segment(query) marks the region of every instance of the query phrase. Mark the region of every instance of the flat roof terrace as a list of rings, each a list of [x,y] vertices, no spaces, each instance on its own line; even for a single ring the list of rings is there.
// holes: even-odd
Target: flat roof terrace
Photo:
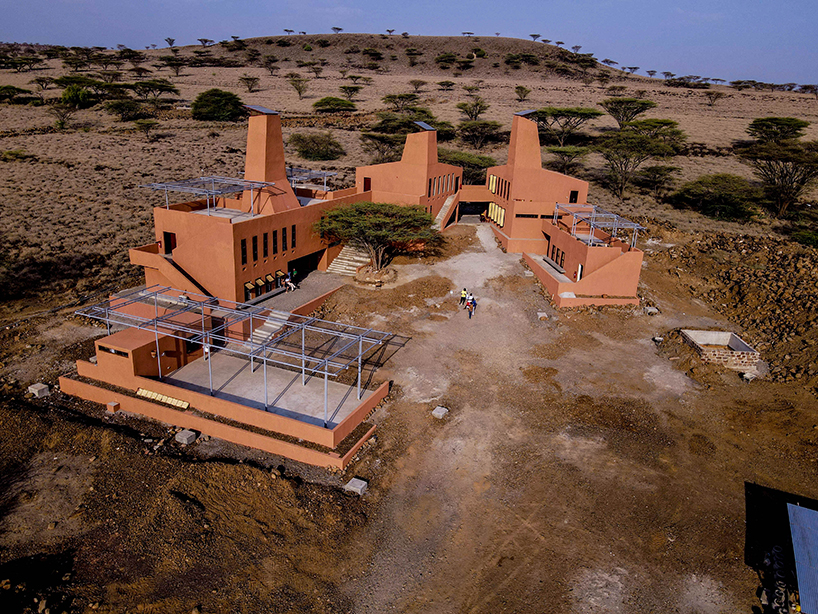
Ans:
[[[203,357],[162,378],[165,383],[209,395],[212,368],[212,396],[249,407],[332,429],[353,412],[373,391],[362,389],[361,400],[357,398],[357,386],[331,381],[326,382],[326,426],[324,414],[325,386],[324,378],[307,375],[302,378],[302,373],[268,366],[265,375],[263,366],[258,360],[252,363],[248,359],[219,351],[212,351],[209,364]],[[265,395],[268,403],[265,411]]]

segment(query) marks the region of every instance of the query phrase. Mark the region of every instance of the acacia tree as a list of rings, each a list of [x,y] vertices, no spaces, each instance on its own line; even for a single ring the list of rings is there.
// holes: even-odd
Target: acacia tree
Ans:
[[[553,146],[547,148],[547,151],[552,154],[557,158],[557,164],[561,173],[566,174],[575,163],[589,153],[589,148],[585,147],[569,146]]]
[[[388,265],[394,255],[410,246],[421,244],[429,245],[438,240],[439,234],[432,226],[433,222],[432,216],[419,206],[404,206],[387,203],[361,202],[328,210],[314,226],[314,230],[326,241],[340,241],[366,251],[370,257],[373,270],[379,271]]]
[[[792,140],[780,142],[761,142],[736,150],[739,157],[752,167],[757,177],[763,182],[765,190],[774,205],[777,217],[783,216],[797,201],[806,188],[818,178],[818,142],[801,143]]]
[[[423,86],[429,84],[425,80],[417,79],[413,79],[408,82],[412,86],[415,93],[420,92]]]
[[[685,133],[679,129],[676,121],[668,119],[652,119],[635,120],[624,124],[623,128],[661,141],[668,145],[676,151],[680,148],[682,144],[687,138]]]
[[[490,105],[481,97],[477,96],[472,99],[471,102],[462,102],[457,104],[456,107],[469,121],[477,121],[480,115],[490,108]]]
[[[402,94],[390,94],[383,97],[382,100],[385,104],[391,107],[397,113],[405,112],[415,105],[419,100],[419,96],[415,93],[406,93]]]
[[[529,35],[532,39],[532,40],[536,42],[541,36],[540,34],[529,34]]]
[[[515,93],[519,102],[524,102],[531,92],[531,90],[522,85],[517,85],[515,88]]]
[[[464,141],[470,144],[477,149],[481,149],[487,142],[498,140],[500,135],[499,132],[502,125],[497,121],[477,120],[475,121],[463,121],[459,126],[460,137]]]
[[[619,198],[623,198],[625,190],[633,178],[639,167],[646,161],[652,158],[671,155],[673,151],[670,146],[655,138],[629,130],[622,130],[607,134],[602,137],[596,149],[605,159],[611,191]]]
[[[810,122],[790,117],[768,117],[764,118],[758,118],[752,121],[746,131],[751,136],[761,143],[780,143],[788,140],[797,139],[804,135],[804,131],[810,124]]]
[[[339,89],[343,95],[348,101],[352,101],[356,94],[362,90],[364,86],[354,85],[344,85],[339,87]]]
[[[302,99],[308,88],[309,79],[306,78],[297,73],[289,73],[287,76],[288,82],[293,88],[297,93],[300,99]]]
[[[620,128],[626,123],[632,121],[639,115],[657,106],[653,101],[634,98],[609,98],[599,103],[605,110],[610,115],[616,120]]]
[[[705,92],[705,96],[708,101],[708,106],[713,107],[717,101],[727,96],[724,92],[709,90]]]
[[[261,80],[257,77],[245,74],[238,79],[238,80],[242,85],[246,87],[248,92],[253,92],[257,87],[260,81]]]
[[[565,141],[591,119],[601,116],[603,112],[589,108],[567,108],[545,107],[536,111],[534,118],[545,131],[555,137],[561,147],[565,146]]]

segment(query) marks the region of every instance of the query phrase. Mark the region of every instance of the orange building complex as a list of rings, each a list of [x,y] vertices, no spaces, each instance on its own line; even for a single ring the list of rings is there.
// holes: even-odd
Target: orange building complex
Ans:
[[[367,361],[377,349],[394,343],[394,334],[321,321],[309,316],[327,297],[318,298],[287,314],[255,304],[274,294],[287,273],[326,269],[343,247],[325,243],[312,227],[328,209],[366,200],[424,207],[443,229],[459,220],[462,202],[476,204],[505,250],[521,254],[559,307],[592,304],[635,304],[643,253],[634,246],[639,225],[587,204],[588,183],[542,168],[537,125],[520,113],[513,118],[508,164],[488,169],[485,186],[463,186],[461,168],[438,162],[436,130],[418,121],[420,131],[407,136],[401,161],[357,168],[355,187],[336,191],[298,185],[299,181],[326,177],[329,173],[286,168],[279,114],[263,107],[250,107],[244,179],[205,177],[144,186],[165,192],[165,205],[154,209],[155,242],[129,250],[131,262],[144,268],[146,285],[77,312],[106,323],[109,335],[97,341],[95,358],[77,363],[78,375],[60,379],[63,392],[179,426],[319,466],[344,468],[375,429],[365,419],[388,392],[388,382],[370,390],[366,384],[377,365]],[[171,204],[169,192],[193,193],[195,200]],[[358,369],[355,385],[335,379],[350,369]]]
[[[529,112],[514,114],[507,165],[488,168],[485,186],[464,186],[459,201],[487,202],[486,215],[497,238],[507,251],[521,254],[559,307],[587,305],[615,305],[638,304],[637,289],[641,269],[643,253],[635,248],[636,234],[642,227],[617,215],[587,204],[588,183],[571,177],[542,168],[541,153],[537,124],[525,117]],[[630,231],[627,241],[619,236]]]

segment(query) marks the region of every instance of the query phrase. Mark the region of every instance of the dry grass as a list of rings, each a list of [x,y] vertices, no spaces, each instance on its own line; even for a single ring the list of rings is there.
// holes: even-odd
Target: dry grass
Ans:
[[[241,175],[243,168],[245,125],[192,121],[182,110],[161,118],[154,142],[148,142],[142,134],[97,108],[79,112],[65,132],[52,131],[53,119],[42,107],[0,105],[0,152],[19,150],[35,158],[0,161],[0,191],[4,214],[2,258],[7,269],[5,299],[70,290],[89,291],[139,273],[128,264],[127,248],[153,240],[151,207],[160,204],[158,197],[137,187],[143,183],[202,174]],[[455,105],[467,98],[462,86],[480,81],[480,93],[491,105],[484,118],[499,121],[508,129],[514,111],[548,105],[594,107],[607,96],[604,88],[553,75],[542,65],[512,70],[502,62],[506,53],[533,52],[553,61],[555,48],[514,38],[414,37],[343,34],[291,38],[292,47],[279,47],[262,39],[250,39],[247,44],[280,59],[279,77],[272,77],[264,68],[188,68],[177,78],[164,69],[154,75],[171,79],[180,90],[181,106],[206,89],[218,87],[237,92],[246,103],[263,105],[283,112],[285,139],[294,132],[324,128],[298,128],[318,98],[338,94],[339,85],[348,84],[338,70],[373,78],[356,99],[360,115],[368,115],[383,108],[383,95],[410,91],[409,79],[420,78],[430,82],[421,90],[421,103],[441,119],[456,123],[461,117]],[[660,81],[639,77],[621,78],[631,96],[641,89],[659,105],[648,116],[676,119],[692,140],[715,151],[745,137],[744,129],[753,118],[772,115],[798,117],[813,122],[806,138],[818,138],[818,99],[791,92],[728,92],[729,97],[709,107],[702,92],[665,88]],[[635,217],[650,216],[685,229],[735,228],[656,203],[649,196],[637,194],[622,204],[597,184],[592,182],[591,201]],[[288,148],[290,164],[338,171],[334,188],[352,185],[355,167],[371,161],[360,145],[356,121],[347,121],[329,129],[348,153],[330,164],[304,161]],[[731,156],[676,157],[672,163],[681,168],[679,183],[715,171],[751,176],[749,169]],[[310,81],[308,94],[300,100],[283,75],[297,69],[296,62],[326,60],[321,78]],[[456,69],[442,70],[432,61],[437,54],[450,50],[463,56],[477,46],[488,53],[460,77],[452,76]],[[50,61],[46,69],[32,73],[1,72],[0,83],[26,87],[33,76],[59,76],[65,72],[58,61]],[[360,53],[343,53],[351,47],[379,49],[384,56],[381,73],[348,65],[367,61]],[[600,174],[602,160],[592,154],[575,174],[593,181]],[[260,77],[260,90],[249,94],[237,82],[243,73]],[[605,115],[588,126],[592,135],[616,125]],[[505,143],[481,150],[503,163],[507,155]],[[528,100],[520,104],[513,92],[518,83],[533,90]],[[410,67],[405,51],[412,46],[422,52],[418,66]],[[435,82],[449,79],[458,83],[452,92],[440,92]],[[331,46],[322,49],[315,42],[324,37]],[[214,55],[232,55],[216,45]],[[146,52],[151,57],[167,53],[158,49]],[[305,40],[313,46],[312,53],[302,50]],[[185,47],[179,54],[190,56],[194,47]]]

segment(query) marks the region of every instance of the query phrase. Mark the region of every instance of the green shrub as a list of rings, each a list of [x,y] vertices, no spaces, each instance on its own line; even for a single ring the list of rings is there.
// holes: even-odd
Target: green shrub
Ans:
[[[472,53],[478,58],[482,58],[486,57],[487,53],[486,51],[480,48],[473,48]]]
[[[477,155],[465,152],[445,149],[439,149],[438,154],[438,161],[442,163],[450,164],[462,167],[463,171],[463,183],[473,185],[484,184],[486,177],[486,169],[497,165],[497,161],[493,157],[482,155]]]
[[[441,68],[446,69],[456,62],[458,58],[456,54],[452,52],[444,52],[436,57],[434,60]]]
[[[701,176],[694,181],[688,182],[672,195],[670,200],[675,206],[693,209],[705,215],[719,219],[746,220],[752,217],[755,213],[757,205],[761,197],[761,191],[752,185],[745,179],[735,175],[724,173]]]
[[[105,104],[105,110],[110,113],[119,117],[120,121],[131,121],[148,118],[151,115],[143,105],[135,100],[124,99],[111,101]]]
[[[791,238],[801,244],[818,248],[818,231],[800,230],[801,231],[796,231],[791,234]]]
[[[327,160],[332,160],[340,158],[345,152],[340,143],[331,136],[330,132],[325,133],[309,134],[296,133],[291,136],[288,143],[297,150],[299,155],[304,159],[316,161]]]
[[[372,48],[364,48],[361,53],[364,55],[368,56],[371,60],[375,61],[379,61],[383,59],[383,54],[379,50]]]
[[[284,38],[282,38],[277,40],[275,44],[280,47],[288,47],[292,45],[291,41],[288,40]]]
[[[310,52],[312,51],[312,47],[308,44],[305,44],[303,47],[303,48],[305,51]]]
[[[325,113],[333,113],[349,111],[356,111],[356,105],[350,101],[335,97],[329,96],[316,101],[313,105],[315,111]]]
[[[94,98],[91,92],[83,87],[73,84],[66,87],[59,100],[64,104],[75,108],[82,109],[89,108],[95,104]]]
[[[233,93],[213,88],[201,93],[196,98],[191,107],[193,119],[209,121],[236,121],[246,116],[246,111],[240,98]]]

